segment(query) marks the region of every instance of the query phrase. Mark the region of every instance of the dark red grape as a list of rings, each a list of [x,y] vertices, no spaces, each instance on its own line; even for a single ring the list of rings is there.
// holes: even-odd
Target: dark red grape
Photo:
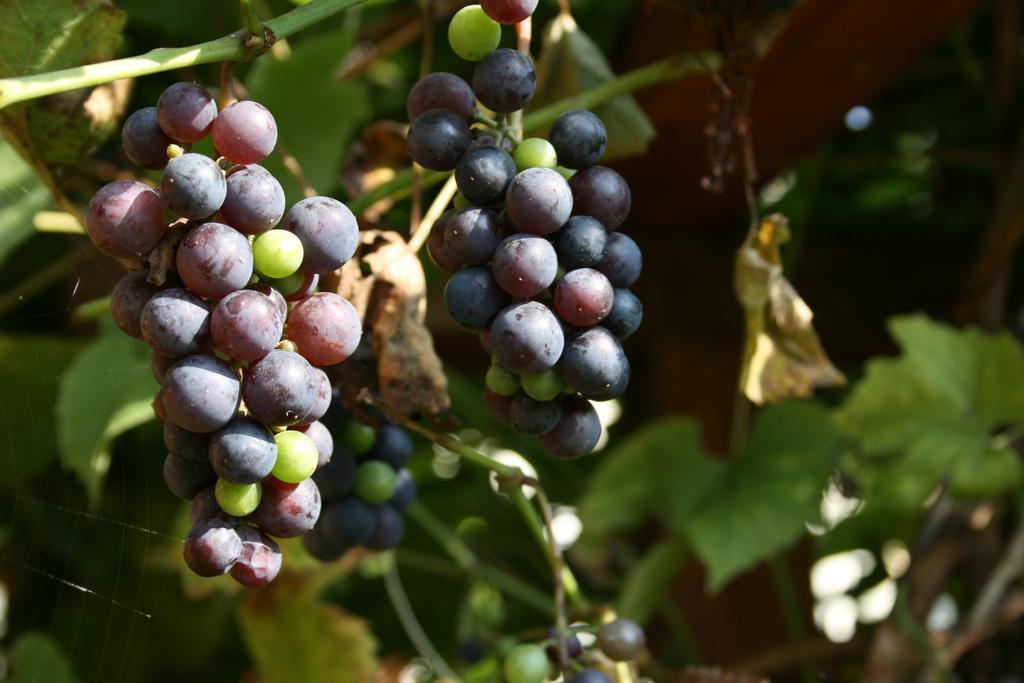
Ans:
[[[253,361],[261,359],[278,345],[283,331],[283,321],[278,308],[270,297],[253,290],[240,290],[227,295],[215,307],[210,320],[210,332],[213,344],[234,360]]]
[[[512,397],[499,395],[489,389],[485,389],[484,401],[489,413],[499,422],[507,425],[510,421],[510,414]]]
[[[222,513],[222,511],[216,499],[214,486],[209,486],[201,491],[192,499],[190,507],[190,519],[193,525],[216,517]]]
[[[121,134],[122,147],[129,160],[138,165],[151,170],[160,170],[168,163],[167,147],[175,142],[159,126],[156,107],[146,107],[133,112],[124,122]]]
[[[221,428],[234,418],[238,410],[240,395],[240,383],[232,369],[214,357],[207,355],[193,355],[182,359],[168,370],[160,393],[169,418],[183,428],[193,432],[208,433]]]
[[[614,231],[622,224],[628,215],[631,207],[631,193],[628,185],[621,175],[611,169],[601,166],[592,166],[576,173],[569,182],[574,202],[573,214],[593,217],[609,230]]]
[[[324,506],[321,521],[323,538],[331,546],[335,548],[348,548],[365,544],[369,538],[373,535],[377,525],[377,513],[375,508],[356,498],[346,498]]]
[[[642,254],[636,242],[626,235],[621,233],[612,233],[608,235],[604,257],[597,267],[608,279],[615,288],[628,288],[636,282],[642,272]]]
[[[285,210],[285,194],[280,184],[269,171],[258,165],[251,165],[233,168],[226,177],[226,195],[220,210],[221,216],[226,223],[240,232],[249,235],[257,235],[274,228],[281,220]]]
[[[166,422],[167,416],[166,408],[163,402],[161,395],[157,392],[151,404],[156,420],[162,424]]]
[[[518,431],[527,435],[538,436],[548,432],[555,428],[561,419],[561,404],[557,401],[537,401],[524,394],[518,394],[512,397],[509,415],[511,425]]]
[[[526,20],[535,12],[539,0],[481,0],[480,4],[486,14],[495,21],[502,24],[516,24]]]
[[[165,459],[163,467],[163,475],[165,483],[172,494],[184,500],[191,500],[201,491],[216,482],[216,475],[208,462],[204,461],[186,460],[173,454],[168,454]]]
[[[421,114],[432,109],[443,109],[452,111],[465,119],[470,119],[474,116],[476,100],[472,89],[466,81],[456,75],[445,72],[434,72],[420,79],[411,89],[407,98],[407,112],[409,120],[413,121]]]
[[[184,543],[184,556],[186,564],[198,575],[206,577],[218,576],[227,573],[242,553],[242,541],[236,530],[236,525],[221,517],[217,517],[199,523],[192,527]]]
[[[404,521],[400,512],[393,507],[384,504],[376,509],[376,518],[373,533],[363,544],[368,550],[381,551],[393,549],[399,545],[404,535]]]
[[[246,286],[253,274],[253,252],[246,237],[227,225],[211,222],[190,230],[179,245],[176,254],[176,266],[178,274],[191,292],[210,299],[219,299]]]
[[[517,173],[516,164],[508,153],[495,147],[484,146],[471,148],[460,159],[455,170],[455,176],[459,192],[472,203],[483,206],[492,206],[503,202],[509,185]]]
[[[485,208],[472,207],[456,212],[446,224],[444,237],[445,247],[465,265],[480,265],[490,261],[498,245],[505,236],[505,229],[502,221],[495,211]]]
[[[312,478],[317,484],[324,499],[328,501],[338,500],[349,494],[354,486],[356,473],[358,465],[356,460],[348,450],[339,444],[335,446],[330,461],[315,472]]]
[[[630,290],[620,288],[614,290],[614,300],[611,310],[606,318],[602,321],[602,325],[618,337],[620,341],[630,337],[639,327],[643,318],[643,307],[641,302]]]
[[[444,270],[453,273],[464,265],[456,255],[445,245],[444,236],[446,227],[451,218],[455,214],[455,210],[449,209],[437,219],[431,228],[426,244],[428,255],[433,263]]]
[[[573,194],[568,183],[558,172],[551,169],[538,167],[528,169],[517,175],[511,184],[507,193],[506,206],[509,216],[517,229],[523,232],[545,236],[555,232],[567,222],[573,210]]]
[[[169,358],[177,358],[198,352],[206,342],[209,334],[209,320],[210,314],[205,302],[185,289],[172,288],[158,292],[149,299],[142,311],[141,322],[142,337],[155,351]]]
[[[135,271],[126,274],[118,282],[112,291],[110,305],[113,318],[119,329],[129,336],[138,339],[142,339],[141,317],[144,308],[149,299],[159,291],[158,287],[148,282],[148,271]]]
[[[238,535],[242,542],[242,550],[237,560],[230,570],[231,576],[242,585],[253,588],[268,585],[278,574],[282,565],[282,554],[277,543],[256,528],[246,525],[240,525],[237,530]]]
[[[151,355],[150,369],[154,378],[159,384],[163,383],[167,370],[175,363],[177,359],[166,357],[154,351]]]
[[[549,138],[556,151],[559,165],[573,169],[582,169],[592,166],[598,162],[604,154],[608,141],[606,128],[600,118],[590,111],[580,109],[566,112],[555,121],[550,130]]]
[[[213,142],[219,153],[227,159],[238,164],[253,164],[261,162],[272,152],[276,144],[278,133],[275,119],[269,110],[259,103],[248,100],[241,100],[233,103],[223,109],[213,122],[212,129]]]
[[[226,196],[226,183],[223,172],[213,160],[202,154],[186,153],[169,161],[161,176],[160,185],[161,196],[169,209],[180,217],[197,220],[211,217],[222,207]]]
[[[604,256],[607,235],[607,231],[597,220],[587,216],[574,216],[568,220],[565,226],[554,235],[554,244],[560,261],[567,269],[586,268],[596,268]]]
[[[263,483],[263,494],[259,505],[253,515],[253,520],[265,531],[271,535],[280,538],[291,538],[300,536],[310,531],[317,522],[321,513],[321,493],[312,479],[307,479],[297,484],[288,484],[271,477]]]
[[[289,351],[275,349],[248,370],[242,384],[242,395],[246,406],[252,415],[267,425],[287,426],[300,421],[309,414],[317,400],[318,382],[312,366],[299,354]]]
[[[162,432],[164,445],[170,453],[182,459],[200,462],[209,462],[209,443],[210,435],[205,433],[195,433],[182,428],[171,420],[165,420]]]
[[[617,384],[626,370],[626,359],[621,345],[616,337],[603,327],[595,327],[572,334],[565,346],[560,365],[562,373],[568,385],[585,396],[592,394],[602,394]]]
[[[532,374],[542,372],[554,366],[562,354],[564,339],[562,328],[554,314],[545,306],[536,302],[527,302],[507,307],[497,315],[492,326],[492,344],[496,358],[503,367],[517,374]]]
[[[118,180],[104,186],[95,194],[90,202],[86,218],[86,228],[91,240],[100,251],[115,258],[135,258],[147,254],[160,242],[168,227],[160,197],[155,191],[140,182],[128,180]]]
[[[160,96],[157,103],[157,116],[160,128],[175,141],[187,143],[194,142],[206,136],[210,131],[217,116],[216,102],[205,89],[194,83],[186,82],[178,82],[168,87]]]
[[[273,433],[261,423],[251,418],[237,418],[212,434],[209,441],[209,460],[214,470],[221,479],[234,484],[251,484],[262,480],[271,472],[277,457],[277,448]]]
[[[528,298],[536,296],[548,288],[554,280],[558,269],[558,259],[554,249],[549,241],[541,237],[519,233],[506,238],[495,251],[492,266],[494,277],[503,290],[515,297]]]
[[[459,115],[446,109],[431,109],[421,114],[412,122],[407,135],[407,141],[410,153],[413,159],[422,166],[428,169],[438,171],[449,171],[454,169],[460,157],[469,149],[471,142],[470,132],[466,120]]]
[[[318,420],[302,427],[292,427],[304,433],[313,440],[317,448],[318,456],[318,469],[324,467],[330,462],[334,448],[332,435],[325,425]]]
[[[268,297],[277,308],[282,321],[287,320],[288,310],[288,305],[283,295],[274,287],[266,283],[258,283],[248,287],[247,289],[261,293]]]
[[[579,458],[591,452],[597,444],[601,434],[601,425],[597,414],[590,402],[582,398],[574,396],[568,396],[562,398],[562,417],[554,429],[539,437],[540,445],[556,457],[569,460]]]
[[[500,113],[510,113],[524,108],[534,96],[536,89],[536,75],[534,67],[529,58],[519,51],[507,48],[499,48],[486,56],[475,67],[472,82],[474,92],[481,103],[492,111]]]
[[[467,267],[455,273],[447,282],[444,292],[445,306],[452,319],[460,326],[470,331],[479,332],[487,329],[495,317],[508,302],[508,297],[496,281],[490,268],[486,266]]]
[[[337,294],[321,292],[304,299],[293,308],[288,319],[287,337],[296,344],[298,352],[314,365],[325,366],[337,364],[347,359],[355,350],[362,334],[361,321],[353,306],[345,299]]]
[[[344,204],[332,198],[319,196],[304,199],[293,206],[284,217],[282,228],[294,232],[303,245],[303,259],[300,268],[304,273],[328,273],[338,269],[354,255],[359,240],[358,225],[354,215]]]
[[[555,289],[554,298],[554,308],[561,320],[578,327],[587,327],[595,325],[607,316],[613,306],[614,294],[612,286],[606,277],[598,271],[590,268],[580,268],[569,272],[561,279]]]

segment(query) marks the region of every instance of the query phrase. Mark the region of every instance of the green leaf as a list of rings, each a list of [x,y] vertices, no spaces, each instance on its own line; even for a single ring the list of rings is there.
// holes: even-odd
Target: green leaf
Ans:
[[[991,436],[996,429],[1024,421],[1024,350],[1009,334],[989,335],[973,329],[958,330],[935,322],[920,314],[891,319],[890,330],[902,350],[900,357],[870,360],[865,373],[834,418],[856,447],[844,462],[864,486],[885,504],[915,507],[943,481],[949,481],[951,493],[965,497],[992,496],[1019,484],[1023,477],[1020,463],[1005,444]]]
[[[56,407],[57,431],[62,462],[77,474],[85,485],[91,501],[96,501],[110,463],[112,443],[117,436],[154,418],[151,403],[158,388],[149,370],[149,351],[143,343],[115,331],[96,339],[77,357],[62,378]]]
[[[688,543],[684,537],[676,536],[656,544],[637,562],[630,569],[620,593],[617,612],[622,616],[630,618],[642,624],[646,623],[659,607],[688,555]]]
[[[0,265],[11,252],[34,233],[33,220],[34,214],[49,204],[49,194],[47,188],[42,184],[29,165],[19,158],[16,151],[8,144],[0,139],[0,206],[4,207],[0,213]]]
[[[82,345],[75,340],[58,337],[27,335],[0,335],[0,427],[3,437],[0,441],[0,457],[4,463],[0,470],[0,488],[15,489],[23,482],[42,472],[57,455],[57,441],[48,407],[55,404],[58,394],[58,384],[63,373]]]
[[[530,106],[537,108],[591,89],[613,78],[614,73],[601,50],[577,25],[570,14],[559,14],[549,25],[544,33],[540,55],[537,64],[537,92]],[[644,153],[655,134],[655,129],[632,95],[622,95],[595,109],[595,113],[602,119],[607,129],[609,139],[606,158],[611,159]]]
[[[358,80],[339,82],[333,74],[353,45],[353,33],[345,27],[298,42],[288,59],[279,60],[269,57],[256,62],[246,83],[251,97],[273,110],[279,131],[279,140],[300,163],[309,181],[320,194],[330,194],[337,188],[339,167],[347,149],[347,145],[357,128],[370,119],[369,97],[364,85]],[[264,164],[282,183],[290,202],[302,198],[301,190],[281,162],[279,154],[274,154]],[[310,93],[316,93],[315,103],[310,100]]]
[[[75,683],[77,679],[68,660],[53,640],[43,634],[31,632],[21,635],[14,643],[9,654],[11,674],[9,683]]]
[[[720,487],[710,495],[683,526],[695,551],[707,567],[709,588],[714,591],[722,587],[729,579],[788,546],[804,532],[806,522],[817,518],[822,491],[832,470],[838,433],[826,411],[815,404],[792,402],[764,409],[755,422],[742,456],[733,462]]]
[[[309,588],[308,574],[283,572],[274,582],[264,589],[248,591],[239,606],[239,620],[243,637],[262,680],[266,683],[361,683],[372,678],[377,669],[376,643],[365,621],[342,611],[338,607],[320,602],[318,590]]]

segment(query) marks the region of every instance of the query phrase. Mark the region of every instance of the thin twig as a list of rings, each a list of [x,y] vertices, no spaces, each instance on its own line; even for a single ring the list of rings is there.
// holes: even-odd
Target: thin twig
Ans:
[[[562,580],[564,562],[561,550],[554,536],[552,507],[546,495],[540,487],[534,486],[538,503],[547,533],[547,545],[553,577],[555,613],[555,624],[558,656],[560,668],[565,669],[569,663],[567,650],[568,626],[565,609],[565,592]]]
[[[386,590],[395,612],[399,619],[409,639],[420,655],[429,662],[438,678],[455,681],[459,679],[434,646],[417,618],[402,584],[396,563],[393,562],[384,577],[384,582]]]
[[[978,629],[988,622],[1003,600],[1008,588],[1024,571],[1024,514],[1022,514],[1003,556],[992,572],[972,608],[966,622],[966,627],[969,631]]]
[[[419,251],[428,238],[431,230],[452,200],[457,191],[457,186],[454,176],[450,176],[437,195],[415,231],[410,238],[408,243],[409,251],[415,253]]]

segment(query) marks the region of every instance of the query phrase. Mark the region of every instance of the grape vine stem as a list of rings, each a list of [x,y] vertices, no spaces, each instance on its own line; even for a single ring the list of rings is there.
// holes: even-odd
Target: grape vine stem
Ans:
[[[197,65],[230,60],[235,61],[255,58],[264,52],[260,47],[248,47],[245,42],[250,36],[249,30],[242,29],[221,38],[185,47],[155,49],[141,55],[33,75],[0,79],[0,109],[16,103],[79,88],[88,87],[122,79],[147,75]],[[264,26],[278,39],[287,37],[333,15],[361,4],[366,0],[315,0],[265,22]]]

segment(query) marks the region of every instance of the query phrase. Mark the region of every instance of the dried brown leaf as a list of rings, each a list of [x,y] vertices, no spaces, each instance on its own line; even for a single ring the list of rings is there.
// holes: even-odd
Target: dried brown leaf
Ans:
[[[373,123],[366,128],[359,140],[353,142],[341,173],[341,184],[350,196],[359,196],[372,191],[394,178],[397,171],[408,166],[409,158],[405,137],[405,125],[394,121],[379,121]],[[385,198],[373,204],[364,211],[361,218],[367,224],[376,224],[382,215],[394,205],[393,199]]]

